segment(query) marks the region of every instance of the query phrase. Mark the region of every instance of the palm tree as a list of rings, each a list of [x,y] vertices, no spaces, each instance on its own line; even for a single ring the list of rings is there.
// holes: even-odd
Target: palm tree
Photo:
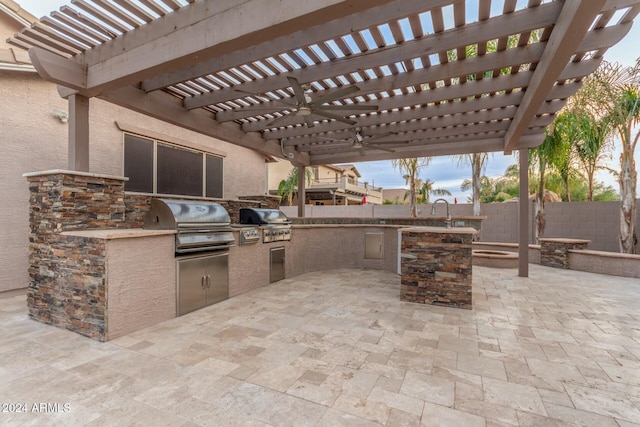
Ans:
[[[538,187],[536,193],[535,217],[536,221],[535,240],[544,236],[545,220],[544,206],[545,186],[545,174],[548,167],[553,165],[558,162],[558,157],[564,155],[563,138],[561,127],[557,127],[552,123],[546,130],[546,137],[541,145],[533,149],[529,149],[530,157],[530,162],[537,165],[538,171]],[[527,200],[525,195],[520,195],[521,200]]]
[[[632,254],[637,253],[637,237],[635,229],[636,213],[636,195],[637,175],[635,161],[635,152],[640,136],[640,132],[634,131],[640,122],[640,58],[637,58],[635,67],[623,67],[618,64],[603,63],[595,74],[599,95],[595,100],[597,109],[604,112],[603,116],[608,120],[618,137],[621,145],[620,164],[620,170],[618,174],[618,180],[620,188],[620,252]]]
[[[410,205],[410,212],[412,217],[417,217],[416,192],[416,181],[418,173],[420,169],[427,166],[431,161],[431,157],[424,157],[420,158],[409,158],[392,160],[392,165],[402,173],[405,180],[409,185]]]
[[[574,173],[574,158],[575,154],[574,145],[577,144],[581,137],[581,130],[578,125],[576,116],[572,113],[568,111],[563,111],[556,118],[554,124],[554,132],[556,136],[551,158],[548,159],[560,176],[562,180],[565,201],[571,201],[571,196],[569,186],[569,179]]]
[[[418,200],[419,198],[419,203],[423,203],[426,204],[430,203],[430,195],[439,196],[451,196],[451,192],[449,190],[442,188],[433,188],[434,184],[432,180],[428,179],[424,180],[418,179],[416,180],[417,196]]]
[[[614,130],[607,117],[602,117],[602,111],[594,103],[600,96],[598,79],[594,76],[588,76],[582,86],[575,95],[571,97],[565,110],[574,115],[573,123],[579,136],[575,148],[577,159],[581,164],[588,182],[587,200],[593,202],[595,181],[595,173],[599,170],[607,170],[616,175],[615,171],[603,165],[604,161],[611,159],[609,152],[611,137]]]
[[[457,160],[459,166],[466,164],[470,164],[472,169],[472,178],[471,183],[473,210],[473,215],[478,216],[481,214],[480,200],[481,182],[481,175],[486,166],[488,158],[488,153],[473,153],[454,156]]]
[[[487,153],[474,153],[470,154],[456,156],[459,166],[462,164],[470,164],[472,168],[472,193],[473,215],[479,216],[481,214],[480,199],[480,188],[481,184],[480,179],[483,170],[486,166],[488,155]],[[498,51],[499,45],[498,40],[489,40],[483,45],[474,44],[466,46],[464,53],[467,58]],[[482,74],[465,76],[465,79],[473,81],[485,77],[491,77],[497,71],[489,70]],[[503,48],[513,48],[518,45],[520,38],[512,35],[505,40],[506,44]],[[540,39],[541,31],[537,30],[529,33],[529,43],[537,43]],[[450,50],[447,54],[449,62],[458,60],[458,50]],[[511,73],[511,68],[507,67],[498,71],[499,74],[504,75]]]
[[[598,170],[605,169],[615,173],[615,171],[601,165],[604,160],[612,158],[607,152],[609,139],[610,127],[606,119],[598,120],[588,114],[578,118],[578,124],[582,136],[576,147],[576,152],[579,160],[585,172],[588,183],[587,201],[593,201],[595,178],[595,174]]]
[[[294,167],[290,172],[286,179],[280,181],[278,188],[277,194],[287,201],[286,205],[291,207],[292,203],[293,194],[297,192],[298,188],[298,168]],[[306,169],[305,173],[307,185],[311,185],[312,174],[310,169]]]

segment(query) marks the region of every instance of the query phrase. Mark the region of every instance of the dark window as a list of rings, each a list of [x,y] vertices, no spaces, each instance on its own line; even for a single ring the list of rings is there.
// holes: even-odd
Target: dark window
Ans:
[[[223,160],[221,157],[206,155],[206,197],[219,198],[223,198]]]
[[[154,141],[147,139],[125,134],[124,143],[124,175],[130,179],[125,182],[125,191],[153,193],[153,161]]]
[[[161,194],[172,194],[181,195],[202,196],[203,190],[203,166],[202,153],[170,146],[158,143],[157,148],[157,192]]]
[[[223,198],[223,158],[195,150],[180,147],[154,140],[128,134],[124,134],[124,175],[130,179],[125,184],[126,191],[156,194],[184,195],[202,197]]]

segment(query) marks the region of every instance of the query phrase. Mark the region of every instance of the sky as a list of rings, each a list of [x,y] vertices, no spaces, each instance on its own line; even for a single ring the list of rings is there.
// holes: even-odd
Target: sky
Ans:
[[[452,194],[448,199],[453,202],[454,197],[460,202],[466,202],[471,193],[459,191],[462,181],[471,177],[471,171],[469,166],[459,166],[456,160],[449,156],[433,157],[431,164],[420,171],[419,178],[433,180],[435,188],[443,188],[449,190]],[[391,161],[377,161],[375,162],[360,162],[355,164],[362,177],[362,180],[378,187],[388,188],[407,188],[405,181],[402,177],[402,173],[392,167]],[[640,57],[640,50],[637,45],[640,35],[640,23],[638,17],[631,30],[620,43],[608,50],[604,59],[610,62],[617,62],[625,66],[635,65],[636,58]],[[66,4],[70,4],[70,0],[16,0],[22,8],[39,18],[44,16]],[[513,164],[517,161],[515,156],[507,156],[501,153],[493,153],[489,158],[484,175],[491,177],[501,176],[509,165]],[[609,172],[599,172],[596,178],[618,191],[619,187],[614,177]],[[619,151],[614,151],[612,155],[612,159],[609,167],[615,170],[619,170],[618,163]],[[501,7],[502,1],[494,0],[494,7]],[[636,165],[640,170],[640,161]]]

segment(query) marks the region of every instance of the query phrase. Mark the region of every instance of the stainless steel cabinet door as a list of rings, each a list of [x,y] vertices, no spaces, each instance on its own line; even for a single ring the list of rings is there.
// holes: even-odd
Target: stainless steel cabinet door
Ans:
[[[206,281],[205,274],[207,262],[207,257],[196,257],[194,258],[186,258],[177,260],[178,271],[177,278],[178,282],[177,291],[177,310],[179,316],[201,308],[206,305]]]
[[[228,269],[228,253],[224,252],[207,258],[206,275],[207,288],[206,289],[206,304],[209,305],[227,299],[229,296]]]
[[[285,278],[285,247],[279,247],[277,248],[272,248],[270,251],[270,283],[281,280]]]

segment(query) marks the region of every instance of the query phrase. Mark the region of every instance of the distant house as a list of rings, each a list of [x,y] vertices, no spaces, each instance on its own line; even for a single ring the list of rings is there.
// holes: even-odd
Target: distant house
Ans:
[[[92,97],[90,104],[90,173],[130,177],[124,189],[129,193],[136,193],[233,199],[237,197],[262,195],[266,194],[265,163],[272,160],[255,151],[189,131]],[[59,96],[56,85],[40,78],[31,64],[27,52],[5,44],[5,40],[37,20],[12,0],[0,0],[0,95],[2,99],[2,129],[0,140],[3,154],[0,158],[0,233],[2,240],[0,247],[0,292],[28,287],[29,212],[29,187],[22,173],[68,168],[68,102]],[[189,175],[180,172],[188,169]]]
[[[386,188],[382,190],[383,196],[383,202],[395,204],[409,204],[410,201],[408,195],[408,190],[402,188],[386,189]]]
[[[367,182],[363,182],[361,175],[354,164],[343,164],[339,165],[322,165],[310,167],[311,173],[311,183],[306,186],[306,197],[305,204],[320,205],[350,205],[373,204],[382,204],[382,189],[374,187]],[[268,165],[269,194],[277,194],[278,186],[280,182],[288,177],[294,167],[289,162],[282,161]],[[297,195],[294,195],[294,204],[297,203]]]

